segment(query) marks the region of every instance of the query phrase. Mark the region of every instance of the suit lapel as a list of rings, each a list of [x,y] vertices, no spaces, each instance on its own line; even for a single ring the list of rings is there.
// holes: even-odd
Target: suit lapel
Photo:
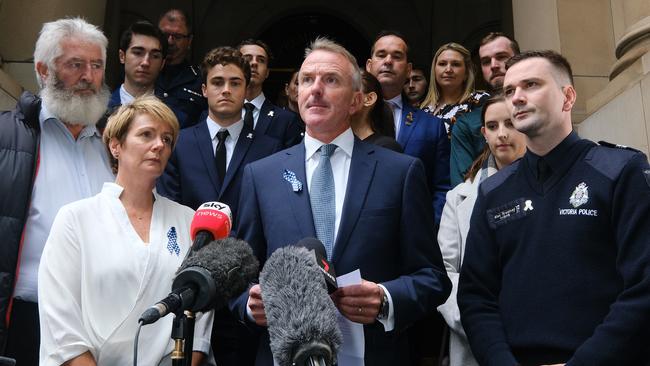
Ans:
[[[398,138],[398,141],[402,147],[405,147],[408,142],[410,138],[412,133],[416,126],[417,120],[415,117],[415,113],[416,111],[408,102],[403,99],[403,105],[401,118],[400,125],[400,130]]]
[[[254,140],[253,132],[244,126],[239,136],[236,144],[229,164],[224,179],[223,183],[221,187],[220,196],[227,188],[234,177],[248,151]]]
[[[255,127],[255,132],[265,134],[269,127],[273,118],[275,113],[273,105],[266,99],[263,104],[259,114],[257,123]]]
[[[192,127],[200,154],[206,167],[208,175],[215,188],[216,193],[220,191],[220,185],[218,179],[213,148],[209,130],[205,121],[201,121],[196,126]]]
[[[281,174],[284,174],[284,170],[295,173],[296,177],[302,184],[302,191],[294,192],[290,183],[282,176],[282,184],[284,185],[287,196],[287,201],[300,230],[302,237],[316,237],[315,228],[313,223],[313,219],[308,191],[305,167],[305,149],[304,142],[282,152],[286,157]]]
[[[347,186],[340,224],[332,258],[332,262],[336,262],[337,258],[341,257],[348,244],[349,238],[357,222],[362,209],[365,203],[368,190],[372,181],[376,164],[376,160],[372,156],[374,149],[373,145],[360,142],[356,137],[351,161]]]

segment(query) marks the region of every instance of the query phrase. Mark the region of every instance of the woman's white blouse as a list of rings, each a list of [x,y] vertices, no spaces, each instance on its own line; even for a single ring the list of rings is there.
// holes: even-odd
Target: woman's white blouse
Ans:
[[[131,224],[119,197],[123,189],[115,183],[105,183],[100,194],[62,207],[56,217],[42,255],[38,278],[39,308],[41,332],[40,366],[58,365],[89,350],[99,365],[132,365],[134,339],[140,315],[148,308],[169,294],[176,271],[191,246],[189,228],[195,211],[153,193],[155,198],[148,243],[142,241]],[[139,339],[138,363],[142,365],[156,365],[172,351],[173,343],[170,337],[173,315],[168,315],[154,324],[143,326]],[[199,315],[196,322],[194,349],[208,354],[214,312]]]

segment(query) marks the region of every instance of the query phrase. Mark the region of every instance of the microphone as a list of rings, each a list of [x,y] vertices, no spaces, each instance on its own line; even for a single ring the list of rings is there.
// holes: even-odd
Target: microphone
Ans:
[[[332,265],[327,260],[326,252],[324,246],[319,239],[308,237],[300,240],[295,246],[304,247],[314,251],[314,260],[323,274],[327,286],[328,294],[335,292],[338,288],[335,271]]]
[[[175,313],[186,310],[206,312],[211,309],[218,309],[226,305],[229,300],[243,292],[255,278],[258,272],[259,264],[250,247],[246,242],[233,238],[226,238],[213,241],[188,255],[179,268],[172,285],[172,291],[168,296],[143,312],[139,320],[145,324],[150,324],[171,312]]]
[[[337,321],[337,310],[326,290],[326,284],[321,271],[314,261],[314,255],[304,247],[288,246],[276,250],[268,259],[260,275],[260,283],[270,338],[270,347],[274,357],[280,366],[332,365],[336,363],[336,355],[342,341],[342,337]]]
[[[190,236],[193,243],[192,248],[193,251],[200,249],[213,240],[225,238],[229,236],[232,224],[232,215],[230,207],[226,204],[218,202],[205,202],[196,211],[192,220],[190,228]]]

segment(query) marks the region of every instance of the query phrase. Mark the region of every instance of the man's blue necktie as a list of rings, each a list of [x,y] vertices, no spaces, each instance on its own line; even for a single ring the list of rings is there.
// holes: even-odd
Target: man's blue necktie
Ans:
[[[330,157],[337,147],[337,145],[331,144],[321,145],[319,163],[312,175],[310,190],[309,192],[313,217],[317,238],[324,244],[327,254],[328,260],[331,260],[334,243],[335,215],[335,189],[332,169],[330,161]]]

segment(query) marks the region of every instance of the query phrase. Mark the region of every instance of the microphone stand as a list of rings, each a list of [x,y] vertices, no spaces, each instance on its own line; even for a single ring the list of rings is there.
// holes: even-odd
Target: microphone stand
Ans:
[[[174,350],[172,351],[171,358],[173,366],[191,366],[192,360],[192,354],[195,318],[193,313],[189,311],[185,311],[184,313],[177,313],[173,321],[171,337],[174,341]]]
[[[183,315],[185,318],[186,332],[185,330],[186,335],[184,344],[185,360],[185,366],[192,366],[193,345],[195,324],[195,314],[189,310],[185,310]]]

